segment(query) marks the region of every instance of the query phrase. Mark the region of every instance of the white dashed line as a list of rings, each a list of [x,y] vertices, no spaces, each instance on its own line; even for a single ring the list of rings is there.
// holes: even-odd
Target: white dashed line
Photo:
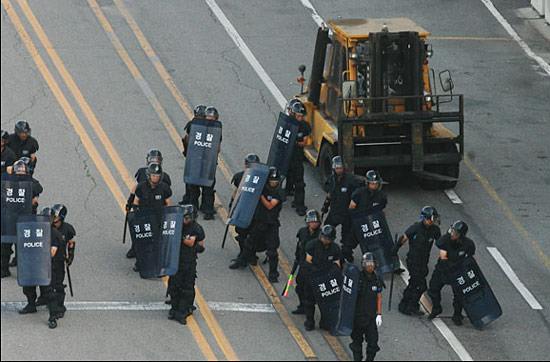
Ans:
[[[504,258],[497,248],[493,247],[487,247],[487,249],[492,256],[499,265],[505,274],[530,306],[533,310],[542,310],[543,308],[532,294],[519,279],[508,263]]]
[[[463,202],[455,192],[451,189],[445,189],[444,192],[453,204],[463,204]]]

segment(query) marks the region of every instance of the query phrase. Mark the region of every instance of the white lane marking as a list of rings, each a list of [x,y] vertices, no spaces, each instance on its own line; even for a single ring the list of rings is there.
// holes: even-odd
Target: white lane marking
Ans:
[[[519,279],[508,263],[496,247],[487,247],[487,249],[499,265],[503,271],[530,306],[533,310],[542,310],[543,308],[532,294]]]
[[[440,318],[436,318],[431,320],[434,325],[440,332],[462,361],[473,361],[473,359],[465,348],[449,328]],[[426,313],[430,313],[432,308],[430,303],[424,295],[423,295],[421,299],[421,303],[422,307]],[[408,270],[404,264],[399,260],[401,269],[402,267],[405,271],[400,274],[402,278],[406,285],[408,285],[408,281],[410,276]]]
[[[171,307],[163,302],[138,302],[122,301],[118,302],[106,301],[92,302],[69,302],[65,303],[67,310],[86,311],[158,311],[167,310]],[[274,307],[270,304],[244,303],[220,302],[206,302],[211,310],[216,311],[250,312],[257,313],[275,313]],[[16,311],[23,308],[27,302],[1,302],[1,311]],[[47,309],[44,306],[42,309]]]
[[[317,24],[320,27],[326,27],[326,24],[322,18],[317,12],[309,0],[300,0],[300,1],[305,8],[310,12],[313,19]]]
[[[279,105],[283,109],[285,108],[287,101],[281,92],[258,61],[237,31],[227,18],[221,9],[214,0],[205,0],[208,5],[223,26],[230,37],[245,57],[272,94]]]
[[[521,37],[517,33],[507,21],[500,13],[493,4],[491,0],[480,0],[488,9],[491,13],[510,35],[518,44],[527,55],[538,63],[543,70],[550,76],[550,64],[541,57],[534,53]]]
[[[214,0],[205,0],[206,2],[222,24],[231,38],[251,65],[255,70],[282,108],[286,105],[286,99],[279,90],[260,64],[232,25]],[[472,358],[460,342],[443,322],[438,323],[434,320],[431,320],[448,342],[462,361],[469,361],[473,360]],[[317,22],[315,15],[319,15],[308,0],[307,7],[312,14],[313,19]],[[407,280],[403,273],[402,276],[407,284]],[[406,273],[408,277],[408,270]]]
[[[445,189],[444,192],[454,205],[455,204],[463,204],[463,202],[456,193],[451,189]]]

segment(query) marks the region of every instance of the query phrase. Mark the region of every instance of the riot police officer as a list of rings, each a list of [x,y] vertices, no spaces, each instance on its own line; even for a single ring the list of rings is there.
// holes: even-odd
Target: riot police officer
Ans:
[[[253,222],[246,228],[234,227],[237,234],[236,239],[238,243],[240,249],[239,256],[241,255],[244,249],[244,245],[246,238],[253,226]],[[243,176],[245,171],[244,170],[238,172],[234,174],[232,178],[231,183],[234,187],[234,191],[232,195],[232,203],[235,198],[238,188]],[[246,155],[244,163],[245,169],[250,167],[253,163],[260,163],[260,159],[258,155],[254,153],[250,153]]]
[[[25,175],[31,175],[32,189],[32,213],[36,215],[38,208],[38,202],[40,194],[44,191],[39,181],[33,178],[29,171],[27,164],[30,158],[22,158],[14,163],[12,167],[12,172],[16,175],[22,175],[16,177],[25,177]],[[1,271],[2,277],[7,277],[11,275],[8,268],[8,261],[9,263],[9,267],[13,267],[17,266],[17,253],[13,258],[11,262],[9,262],[9,258],[12,253],[12,243],[2,243],[1,247],[2,249],[2,254]]]
[[[9,136],[9,147],[13,150],[16,155],[18,159],[22,157],[28,157],[31,159],[31,163],[30,167],[35,168],[37,160],[35,153],[38,151],[39,147],[37,140],[31,136],[31,129],[28,122],[24,120],[20,120],[16,122],[14,129],[14,133]]]
[[[306,260],[306,247],[310,242],[319,238],[321,221],[321,217],[318,211],[314,210],[308,210],[305,217],[306,226],[299,229],[296,236],[298,240],[295,253],[295,259],[300,268],[296,278],[296,292],[299,298],[299,304],[296,310],[292,311],[292,314],[305,314],[304,300],[305,280],[306,272],[302,272],[302,269]]]
[[[192,120],[188,121],[184,128],[186,135],[182,139],[183,149],[183,153],[184,157],[187,157],[187,150],[189,139],[190,129]],[[194,119],[205,119],[205,111],[207,107],[201,104],[194,108]],[[190,194],[189,185],[185,184],[186,190],[185,188],[185,193],[182,199],[179,203],[181,205],[190,204]]]
[[[306,108],[301,101],[296,99],[289,102],[288,111],[289,116],[295,118],[298,122],[298,129],[295,146],[293,150],[289,167],[287,172],[286,191],[286,195],[294,195],[294,200],[291,205],[295,207],[298,215],[304,216],[306,212],[305,199],[304,165],[303,167],[304,153],[303,148],[309,146],[309,136],[311,132],[311,126],[305,120],[307,113]]]
[[[9,135],[7,131],[1,129],[1,174],[7,173],[7,167],[12,166],[18,159],[15,153],[8,146],[9,139]]]
[[[136,172],[134,176],[136,183],[130,193],[126,206],[126,212],[129,212],[133,206],[133,202],[135,198],[135,194],[137,186],[141,183],[147,181],[147,170],[149,165],[153,163],[157,163],[162,166],[163,157],[161,152],[157,149],[151,149],[146,156],[146,162],[147,166],[139,168]],[[162,182],[171,187],[171,181],[170,177],[167,173],[163,171],[162,176]],[[135,258],[136,256],[133,244],[130,249],[125,256],[128,258]]]
[[[182,244],[180,250],[178,270],[175,275],[170,276],[168,283],[168,293],[171,298],[171,310],[170,308],[168,319],[179,321],[182,324],[186,324],[186,318],[191,315],[194,309],[196,271],[197,263],[197,253],[202,253],[204,250],[203,242],[205,235],[203,228],[195,220],[195,209],[193,205],[183,205]]]
[[[212,220],[217,211],[214,208],[214,196],[215,192],[214,188],[215,184],[215,178],[213,185],[208,187],[195,185],[189,185],[190,198],[190,202],[201,211],[203,212],[205,220]],[[209,121],[215,122],[219,122],[219,113],[215,107],[209,106],[204,110],[204,118]],[[187,132],[186,139],[189,139],[190,125],[186,130]],[[202,193],[202,202],[199,208],[199,199]],[[221,138],[220,140],[220,148],[221,146]]]
[[[366,179],[367,185],[357,189],[353,192],[349,206],[349,210],[350,214],[361,211],[370,211],[375,212],[381,209],[385,216],[385,208],[387,204],[387,199],[386,195],[382,190],[382,179],[379,173],[373,170],[369,170],[366,174]],[[347,234],[347,236],[343,244],[342,251],[344,258],[350,262],[353,262],[353,249],[357,246],[358,242],[353,232]],[[360,245],[363,252],[367,251],[366,245]]]
[[[57,320],[60,316],[61,309],[59,307],[59,293],[63,293],[64,287],[63,283],[64,277],[64,254],[61,248],[63,244],[63,235],[53,226],[54,212],[51,208],[44,208],[40,214],[50,216],[51,228],[51,285],[39,287],[41,295],[45,298],[47,307],[49,311],[49,317],[48,324],[50,329],[57,328]],[[23,292],[27,299],[27,304],[23,309],[19,310],[19,314],[25,314],[36,313],[36,298],[37,300],[36,286],[23,287]]]
[[[466,235],[468,228],[467,224],[463,221],[457,220],[452,225],[447,233],[442,236],[436,241],[436,245],[440,250],[440,256],[436,265],[430,281],[427,293],[430,297],[433,305],[429,318],[433,319],[442,312],[441,299],[441,291],[445,284],[450,284],[448,273],[449,268],[459,263],[469,256],[474,256],[475,252],[475,244]],[[454,312],[452,318],[453,322],[458,326],[462,325],[462,308],[463,310],[462,295],[455,293],[453,288],[453,304]]]
[[[351,199],[353,193],[359,186],[354,174],[344,171],[344,164],[341,156],[334,156],[331,163],[333,173],[327,177],[326,184],[329,190],[321,211],[324,214],[328,214],[324,222],[325,225],[329,224],[335,227],[342,224],[342,243],[346,238],[350,228],[348,213],[348,209]]]
[[[306,260],[300,272],[305,272],[304,279],[304,306],[306,317],[304,324],[306,331],[310,331],[314,329],[315,325],[314,315],[316,302],[314,297],[314,293],[310,284],[310,274],[314,271],[328,266],[334,263],[341,267],[341,249],[334,241],[336,237],[336,229],[331,225],[325,225],[322,228],[318,239],[310,241],[306,248]],[[324,329],[323,318],[321,315],[320,328]]]
[[[379,277],[375,274],[376,263],[374,254],[367,252],[362,257],[362,265],[363,269],[359,281],[359,287],[356,305],[354,323],[353,329],[351,335],[352,342],[349,346],[353,354],[354,361],[363,361],[362,348],[363,340],[367,342],[366,353],[366,361],[373,361],[376,354],[380,349],[378,345],[378,329],[382,324],[382,318],[381,314],[382,308],[382,293],[383,283]]]
[[[419,301],[422,295],[427,289],[426,278],[428,274],[428,263],[431,249],[433,244],[441,235],[439,226],[440,221],[438,211],[433,207],[428,205],[422,208],[420,217],[421,221],[415,223],[409,227],[401,238],[395,245],[392,253],[396,258],[399,248],[409,240],[409,250],[406,261],[410,276],[407,288],[403,291],[403,297],[399,305],[399,311],[404,314],[409,315],[416,315],[420,316],[425,314],[420,309]]]
[[[279,216],[284,198],[280,185],[281,181],[281,176],[279,171],[274,167],[270,167],[268,178],[255,211],[254,220],[254,225],[250,231],[245,242],[243,253],[230,267],[230,269],[236,269],[240,267],[244,267],[249,263],[255,262],[256,252],[265,248],[269,263],[269,271],[268,278],[270,282],[274,283],[278,282],[279,273],[277,269],[278,267],[278,249],[280,244],[279,233],[280,222],[279,221]]]

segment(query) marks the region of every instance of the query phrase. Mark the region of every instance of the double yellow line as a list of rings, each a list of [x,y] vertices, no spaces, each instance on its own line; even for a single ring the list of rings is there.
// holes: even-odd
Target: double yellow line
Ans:
[[[9,0],[0,0],[37,67],[78,135],[81,141],[106,183],[122,211],[124,211],[126,200],[124,194],[115,180],[67,99],[41,57]],[[110,156],[126,186],[130,189],[133,185],[134,181],[115,149],[102,128],[93,112],[53,47],[29,6],[26,0],[18,0],[18,3],[61,76]],[[197,287],[197,302],[199,309],[225,356],[229,360],[239,360]],[[216,356],[194,318],[190,316],[188,323],[191,332],[206,359],[211,360],[217,360]]]

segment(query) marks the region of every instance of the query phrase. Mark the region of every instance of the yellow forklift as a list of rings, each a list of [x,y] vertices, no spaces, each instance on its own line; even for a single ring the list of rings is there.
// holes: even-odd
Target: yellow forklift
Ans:
[[[318,29],[313,62],[308,87],[297,96],[305,105],[308,111],[307,119],[312,129],[312,144],[304,150],[307,158],[316,167],[323,185],[325,177],[331,172],[331,160],[334,155],[342,155],[348,171],[362,174],[369,169],[376,169],[386,178],[391,179],[416,176],[422,187],[430,189],[454,187],[458,181],[459,165],[464,153],[463,126],[463,95],[452,94],[453,84],[450,72],[446,70],[439,73],[441,87],[445,94],[437,94],[434,70],[429,67],[429,58],[434,54],[431,45],[426,43],[429,32],[407,18],[387,18],[383,19],[341,19],[327,21],[328,26]],[[303,82],[304,65],[298,68],[302,75],[298,81]]]

